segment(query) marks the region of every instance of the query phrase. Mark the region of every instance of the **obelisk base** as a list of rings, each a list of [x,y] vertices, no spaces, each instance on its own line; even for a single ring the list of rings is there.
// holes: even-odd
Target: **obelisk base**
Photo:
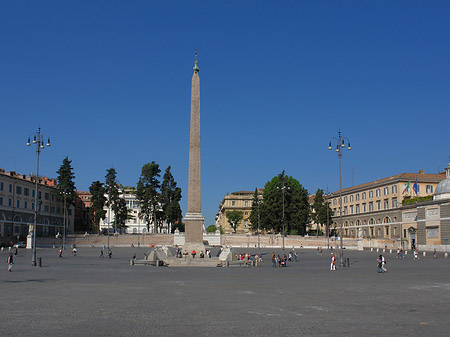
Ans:
[[[201,213],[186,213],[186,214],[183,220],[185,224],[185,243],[183,249],[190,253],[194,249],[198,255],[201,251],[205,252],[205,247],[203,243],[203,230],[204,218]]]

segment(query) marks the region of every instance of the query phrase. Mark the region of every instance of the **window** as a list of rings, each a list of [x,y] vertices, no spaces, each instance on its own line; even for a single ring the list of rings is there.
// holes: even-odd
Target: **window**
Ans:
[[[407,231],[405,228],[403,231],[403,237],[406,238],[407,236]]]
[[[25,186],[24,190],[24,194],[25,196],[29,196],[29,188],[26,188]]]
[[[55,207],[53,206],[50,207],[50,211],[53,215],[55,212]]]
[[[52,192],[51,197],[51,201],[54,201],[54,194]]]
[[[0,197],[0,206],[3,205],[3,197]]]
[[[20,208],[20,200],[16,200],[16,208]]]
[[[9,193],[12,193],[13,189],[13,188],[12,184],[9,184]]]
[[[20,186],[16,186],[16,194],[22,194],[22,187]]]
[[[4,187],[4,183],[2,182],[0,182],[0,191],[3,191]]]
[[[350,195],[350,202],[353,202],[353,195]]]
[[[389,187],[385,187],[384,190],[384,195],[389,195]]]
[[[333,205],[336,205],[337,204],[337,200],[335,198],[333,201]]]
[[[244,215],[247,216],[248,216],[248,212],[245,212]]]
[[[358,203],[356,206],[356,213],[359,214],[360,212],[360,206]]]
[[[389,200],[388,199],[384,199],[384,209],[389,209]]]
[[[362,200],[365,200],[366,198],[366,192],[363,192],[362,195]]]
[[[379,200],[375,203],[377,203],[377,210],[381,210],[381,201]]]
[[[437,227],[428,227],[427,229],[426,227],[427,237],[428,238],[439,238],[439,228]]]
[[[420,186],[421,185],[417,184],[417,193],[420,193]]]
[[[31,204],[31,209],[35,210],[33,209],[35,209],[35,205],[33,201]]]
[[[389,236],[389,226],[385,226],[385,236]]]
[[[60,207],[56,207],[56,213],[59,214],[61,213],[61,208]],[[136,211],[133,212],[136,213]]]
[[[24,208],[27,209],[28,208],[28,204],[27,201],[24,201]]]
[[[393,185],[392,188],[392,194],[396,194],[397,192],[397,185]]]
[[[397,208],[397,198],[392,198],[392,208]]]
[[[350,207],[350,214],[353,214],[354,210],[354,208],[352,204]]]
[[[245,201],[245,205],[247,208],[248,204],[248,201]]]
[[[343,211],[344,215],[347,215],[348,212],[347,207],[346,205],[344,208],[344,213]]]
[[[376,197],[378,197],[382,194],[381,193],[380,189],[376,189]]]
[[[32,197],[35,197],[35,190],[33,188],[32,193]]]
[[[38,191],[38,199],[41,199],[42,197],[42,192],[40,191]]]
[[[48,192],[46,192],[45,195],[45,200],[49,200],[50,198],[50,196]]]
[[[347,203],[347,196],[344,196],[344,203]]]
[[[44,212],[49,212],[49,206],[48,205],[44,205]]]
[[[369,202],[369,211],[373,211],[373,202]]]
[[[236,202],[235,204],[235,201],[232,201],[232,206],[235,206]]]
[[[358,197],[360,197],[359,194],[356,194],[355,197],[356,201],[359,201],[360,198]]]
[[[12,207],[12,199],[9,198],[8,201],[8,206],[11,207]]]
[[[373,198],[373,191],[369,191],[369,198]]]
[[[426,193],[428,194],[432,194],[433,192],[433,186],[431,185],[426,185]]]
[[[363,203],[362,206],[362,207],[363,210],[361,211],[366,212],[367,211],[366,204],[367,203]]]

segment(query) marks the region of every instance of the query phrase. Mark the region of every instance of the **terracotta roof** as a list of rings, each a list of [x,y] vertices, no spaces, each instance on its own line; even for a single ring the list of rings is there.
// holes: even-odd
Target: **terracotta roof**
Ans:
[[[406,182],[410,179],[412,184],[417,178],[418,183],[425,182],[439,182],[445,178],[445,174],[441,173],[437,174],[415,173],[402,173],[400,174],[381,179],[366,183],[342,189],[343,193],[354,190],[361,189],[374,185],[383,185],[383,184],[396,181],[401,182]],[[339,190],[332,193],[333,194],[339,193]]]

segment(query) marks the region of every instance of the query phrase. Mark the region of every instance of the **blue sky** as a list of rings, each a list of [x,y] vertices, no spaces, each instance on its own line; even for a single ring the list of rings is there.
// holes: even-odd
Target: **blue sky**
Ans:
[[[201,87],[202,159],[202,209],[207,225],[212,224],[220,202],[226,193],[260,187],[284,169],[313,194],[318,188],[338,190],[338,160],[335,152],[327,150],[329,139],[337,135],[339,128],[351,141],[353,150],[343,156],[343,188],[404,172],[416,172],[421,169],[432,174],[444,169],[450,154],[449,129],[450,83],[450,2],[443,1],[67,1],[3,1],[0,5],[0,117],[0,167],[26,174],[35,172],[36,158],[34,151],[25,145],[28,135],[40,127],[51,137],[52,147],[44,150],[41,157],[41,173],[52,178],[66,155],[72,160],[78,190],[87,190],[93,180],[103,181],[107,168],[115,167],[121,184],[136,185],[142,165],[155,160],[163,170],[169,165],[183,193],[182,208],[186,213],[188,165],[190,94],[194,49],[198,49]]]

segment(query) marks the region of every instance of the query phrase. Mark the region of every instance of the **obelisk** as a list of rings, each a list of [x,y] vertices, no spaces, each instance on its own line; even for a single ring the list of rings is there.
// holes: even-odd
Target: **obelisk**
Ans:
[[[185,228],[185,244],[183,248],[190,252],[195,249],[198,255],[201,250],[205,250],[203,243],[203,228],[204,218],[201,212],[201,173],[200,118],[200,84],[198,63],[197,56],[197,50],[195,50],[195,62],[193,70],[191,89],[191,109],[190,132],[189,163],[188,192],[188,207],[187,212],[184,218]]]

